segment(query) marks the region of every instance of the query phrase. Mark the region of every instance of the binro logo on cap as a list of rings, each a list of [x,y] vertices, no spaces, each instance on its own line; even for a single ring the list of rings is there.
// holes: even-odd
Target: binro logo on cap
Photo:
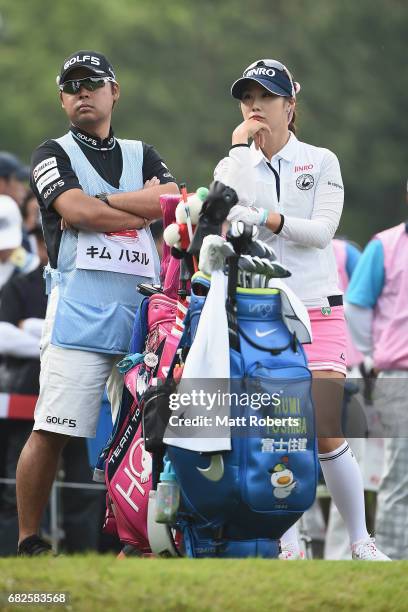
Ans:
[[[271,68],[260,67],[258,68],[254,68],[246,72],[245,75],[246,77],[255,76],[267,76],[271,77],[275,76],[275,72],[276,71]]]
[[[69,67],[77,63],[90,63],[96,66],[100,66],[100,61],[98,57],[87,55],[85,55],[81,56],[77,55],[64,63],[64,70],[65,70]]]

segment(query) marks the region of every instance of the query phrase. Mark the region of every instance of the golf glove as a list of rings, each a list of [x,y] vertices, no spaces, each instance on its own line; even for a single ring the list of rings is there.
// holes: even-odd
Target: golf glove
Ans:
[[[237,221],[241,221],[249,225],[265,225],[268,216],[268,212],[265,208],[250,207],[244,206],[237,204],[232,207],[227,218],[231,222]]]

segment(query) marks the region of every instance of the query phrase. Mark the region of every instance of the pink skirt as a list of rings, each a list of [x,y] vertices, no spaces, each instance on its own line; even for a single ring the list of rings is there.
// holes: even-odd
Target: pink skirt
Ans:
[[[344,316],[344,310],[343,306],[336,306],[324,308],[312,308],[307,310],[310,318],[313,338],[313,343],[302,345],[305,351],[308,359],[308,366],[310,370],[321,370],[334,371],[346,374],[347,360],[346,348],[347,342],[346,324]]]

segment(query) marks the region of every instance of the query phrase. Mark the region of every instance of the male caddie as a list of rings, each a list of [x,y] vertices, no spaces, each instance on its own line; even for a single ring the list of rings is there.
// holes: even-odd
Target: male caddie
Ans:
[[[113,67],[103,55],[94,51],[77,51],[64,61],[57,81],[61,104],[71,123],[69,132],[60,138],[46,141],[37,148],[32,157],[31,184],[40,204],[49,260],[45,276],[49,298],[41,351],[40,394],[35,413],[34,429],[22,452],[17,469],[17,492],[20,536],[18,554],[30,556],[47,552],[50,546],[38,536],[40,520],[48,499],[61,451],[70,436],[94,437],[103,392],[106,383],[114,412],[120,400],[122,385],[114,365],[128,349],[134,315],[139,299],[136,287],[139,282],[150,282],[158,276],[159,262],[148,224],[161,216],[159,197],[164,192],[176,193],[178,185],[154,148],[140,141],[116,139],[111,127],[111,114],[120,92]]]

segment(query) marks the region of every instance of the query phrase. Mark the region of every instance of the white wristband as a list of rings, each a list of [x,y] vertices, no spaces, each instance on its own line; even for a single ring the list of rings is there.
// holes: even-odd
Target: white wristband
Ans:
[[[260,226],[264,226],[266,224],[269,214],[268,210],[263,208],[261,210],[263,213],[263,217],[259,224]]]

